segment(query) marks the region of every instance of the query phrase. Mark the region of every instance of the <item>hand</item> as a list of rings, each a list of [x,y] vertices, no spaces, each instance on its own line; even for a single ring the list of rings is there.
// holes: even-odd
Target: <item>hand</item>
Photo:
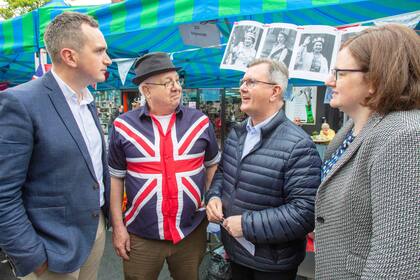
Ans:
[[[310,42],[311,38],[309,36],[307,37],[306,37],[304,41],[303,46],[307,46]]]
[[[231,216],[225,219],[224,218],[223,226],[229,233],[231,235],[236,238],[241,237],[243,236],[242,225],[241,226],[242,215],[237,215],[235,216]]]
[[[123,258],[123,259],[128,261],[129,259],[130,245],[130,237],[125,226],[121,225],[122,226],[114,227],[113,230],[112,236],[113,242],[113,246],[115,251],[118,256]]]
[[[223,219],[222,202],[220,198],[211,198],[207,205],[206,209],[207,217],[210,222],[214,222],[217,223],[221,222]]]
[[[39,277],[47,270],[48,266],[48,264],[46,260],[42,265],[35,270],[34,273],[37,277]]]

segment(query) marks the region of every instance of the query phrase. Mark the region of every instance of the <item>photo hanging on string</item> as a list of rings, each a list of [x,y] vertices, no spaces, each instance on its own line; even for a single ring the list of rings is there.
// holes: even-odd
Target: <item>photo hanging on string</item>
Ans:
[[[263,31],[263,24],[257,22],[251,21],[243,21],[239,22],[235,22],[234,26],[227,45],[226,50],[224,54],[220,68],[223,69],[230,69],[242,71],[246,71],[247,65],[255,58],[260,44]]]

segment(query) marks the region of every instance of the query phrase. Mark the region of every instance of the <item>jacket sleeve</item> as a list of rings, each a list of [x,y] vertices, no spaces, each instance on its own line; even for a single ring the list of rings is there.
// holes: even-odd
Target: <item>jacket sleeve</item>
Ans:
[[[366,265],[362,275],[362,279],[420,279],[420,267],[419,263],[420,257],[419,245],[420,235],[420,205],[419,201],[420,195],[420,126],[396,133],[385,143],[381,143],[382,147],[372,164],[370,172],[372,215],[372,233],[369,253],[367,257]]]
[[[40,238],[34,229],[27,215],[22,198],[22,189],[27,177],[28,169],[33,147],[33,127],[28,113],[25,108],[13,95],[6,93],[0,93],[0,247],[4,250],[15,269],[18,276],[22,276],[30,273],[47,260],[44,246]]]
[[[321,160],[313,142],[308,139],[304,139],[296,143],[291,153],[285,168],[283,190],[285,197],[285,203],[279,207],[269,208],[259,211],[247,211],[242,214],[242,226],[244,237],[248,240],[257,244],[282,243],[304,238],[306,234],[312,231],[314,227],[314,202],[317,189],[320,183],[320,174]]]

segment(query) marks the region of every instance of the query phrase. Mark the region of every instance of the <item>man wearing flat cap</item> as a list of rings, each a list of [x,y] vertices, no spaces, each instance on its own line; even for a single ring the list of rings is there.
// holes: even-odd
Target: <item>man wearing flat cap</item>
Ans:
[[[111,212],[113,228],[113,243],[117,255],[123,258],[125,279],[157,279],[165,259],[173,279],[198,279],[198,268],[205,250],[207,221],[205,217],[203,196],[213,177],[220,155],[214,131],[207,117],[197,110],[185,107],[180,104],[182,89],[177,70],[166,53],[149,53],[138,60],[135,65],[136,76],[132,81],[139,86],[140,93],[145,97],[146,105],[119,116],[114,123],[115,129],[110,137],[109,156],[109,164],[111,176]],[[124,184],[127,197],[127,207],[123,214],[121,209]]]

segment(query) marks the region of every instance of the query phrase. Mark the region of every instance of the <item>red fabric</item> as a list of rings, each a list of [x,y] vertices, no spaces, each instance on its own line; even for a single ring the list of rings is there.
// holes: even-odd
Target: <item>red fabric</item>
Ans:
[[[314,252],[314,241],[308,234],[307,236],[307,240],[306,251],[309,252]]]
[[[172,140],[173,135],[171,132],[176,120],[176,114],[173,113],[165,134],[159,122],[152,114],[151,117],[158,129],[159,133],[159,145],[160,149],[159,153],[155,152],[154,148],[147,143],[139,132],[118,119],[114,123],[115,128],[119,130],[129,137],[151,157],[146,161],[127,161],[127,168],[128,172],[133,172],[149,178],[138,193],[131,206],[126,212],[124,221],[127,226],[133,222],[138,214],[143,205],[147,204],[154,192],[160,192],[161,196],[160,202],[155,207],[161,207],[162,216],[159,217],[163,227],[163,236],[165,240],[171,240],[175,244],[181,241],[184,237],[178,225],[182,212],[184,193],[190,196],[196,205],[197,209],[203,206],[198,188],[192,180],[184,177],[190,172],[196,172],[203,166],[204,158],[204,153],[196,155],[190,158],[174,156],[174,154],[186,154],[188,148],[195,143],[196,139],[208,125],[209,121],[208,117],[203,117],[197,121],[191,128],[188,133],[183,136],[184,142],[174,144]],[[178,153],[174,153],[174,148],[179,149]],[[183,184],[178,184],[180,180]]]
[[[0,82],[0,91],[4,90],[8,88],[9,84],[8,82]]]

